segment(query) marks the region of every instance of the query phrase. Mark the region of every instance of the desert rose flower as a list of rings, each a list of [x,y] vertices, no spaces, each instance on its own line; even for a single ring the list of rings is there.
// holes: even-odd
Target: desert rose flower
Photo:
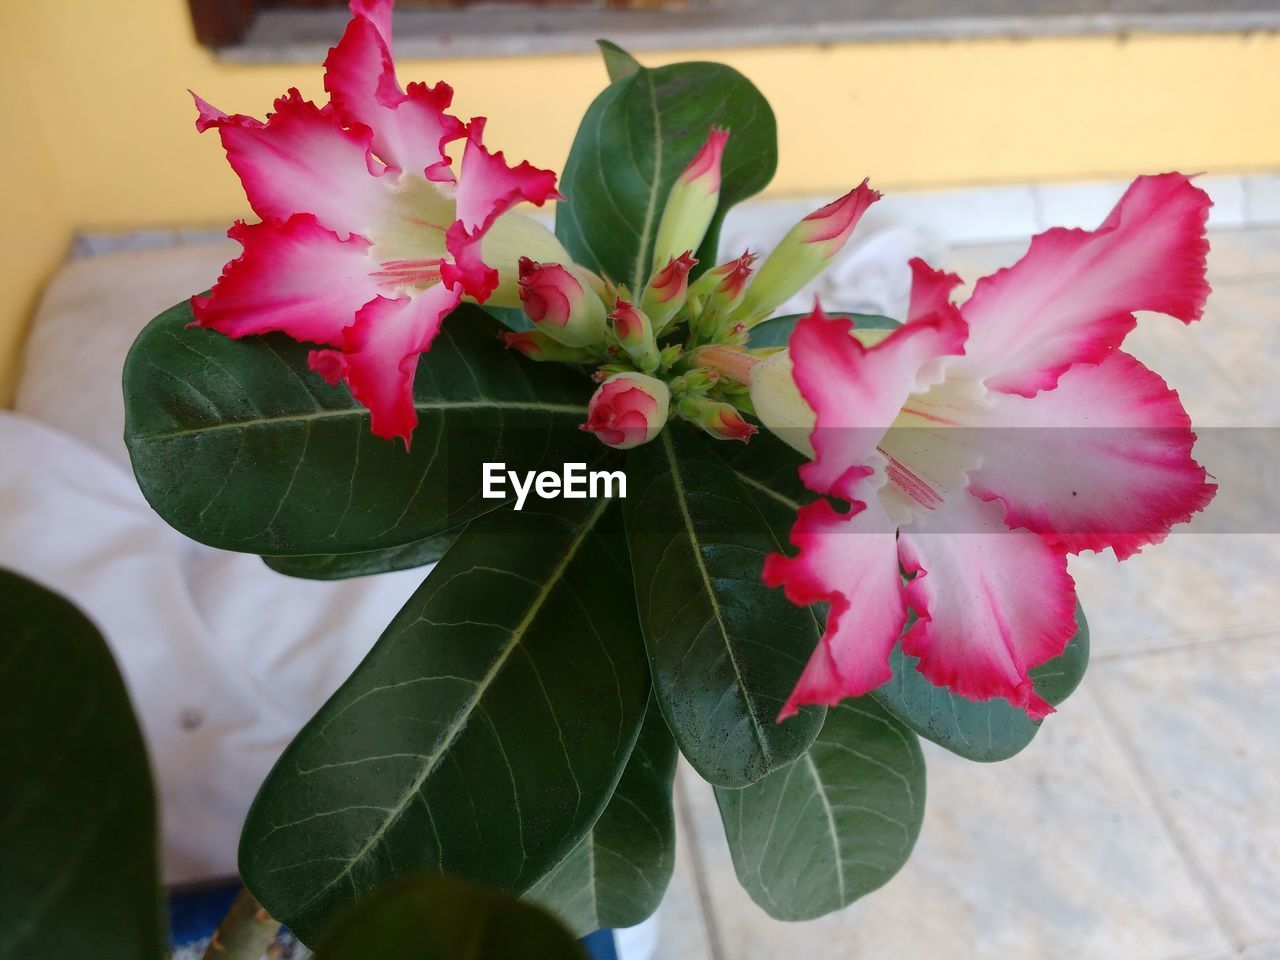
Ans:
[[[692,250],[687,250],[678,256],[671,258],[667,264],[653,276],[643,293],[640,306],[650,319],[656,333],[661,332],[679,311],[686,301],[689,273],[698,262],[692,255]]]
[[[580,429],[594,433],[606,445],[620,449],[628,449],[650,441],[661,432],[669,416],[670,390],[663,381],[640,373],[624,372],[611,376],[599,386],[589,402],[587,422]]]
[[[465,297],[510,306],[517,305],[517,255],[567,262],[569,258],[551,233],[531,219],[510,210],[524,200],[538,205],[557,195],[554,174],[523,163],[513,166],[483,145],[484,119],[466,124],[447,113],[453,92],[446,84],[399,86],[391,55],[391,0],[351,0],[352,19],[326,61],[325,86],[332,101],[319,107],[291,89],[265,121],[226,114],[197,97],[197,130],[216,129],[260,223],[237,223],[229,233],[244,247],[241,256],[227,265],[210,295],[192,298],[196,323],[234,337],[280,331],[297,340],[331,347],[312,353],[312,367],[332,383],[344,380],[357,400],[370,410],[372,431],[380,437],[409,439],[417,420],[411,390],[418,357],[428,349],[444,318]],[[466,139],[456,176],[444,149],[451,141]]]
[[[864,213],[881,195],[864,181],[860,186],[804,218],[786,234],[777,247],[766,259],[750,284],[741,303],[732,315],[733,320],[749,327],[768,317],[774,310],[798,292],[822,272],[842,250]]]
[[[912,610],[917,620],[900,640],[927,679],[971,699],[1004,697],[1037,719],[1053,710],[1034,690],[1028,671],[1061,653],[1074,632],[1075,588],[1066,566],[1067,554],[1108,549],[1124,560],[1207,506],[1216,489],[1191,455],[1194,437],[1180,400],[1159,376],[1120,348],[1139,311],[1158,311],[1188,322],[1200,317],[1209,289],[1205,279],[1207,196],[1180,174],[1138,178],[1097,231],[1054,229],[1036,237],[1018,264],[981,280],[962,308],[949,302],[958,279],[913,262],[915,277],[907,322],[893,332],[852,330],[850,322],[815,312],[798,323],[787,350],[759,362],[751,372],[753,404],[765,423],[811,455],[800,476],[810,490],[851,504],[841,513],[824,498],[800,508],[790,537],[799,554],[769,557],[763,577],[797,604],[827,603],[826,630],[782,712],[868,693],[890,678],[889,656]]]
[[[671,190],[656,235],[652,265],[655,272],[685,251],[696,250],[700,245],[713,218],[718,204],[721,184],[721,164],[729,133],[727,129],[713,128],[706,142],[678,177]]]
[[[606,312],[604,304],[593,290],[583,285],[566,266],[557,263],[543,264],[522,256],[519,261],[519,294],[525,315],[546,335],[569,347],[579,347],[602,342],[606,329]]]

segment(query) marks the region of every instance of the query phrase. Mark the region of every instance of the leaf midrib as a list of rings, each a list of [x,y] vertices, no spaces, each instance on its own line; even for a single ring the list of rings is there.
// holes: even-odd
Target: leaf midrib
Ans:
[[[510,656],[519,646],[524,636],[588,537],[612,501],[603,499],[583,524],[561,559],[553,569],[531,604],[527,613],[513,630],[509,639],[483,677],[477,682],[475,690],[468,703],[459,711],[435,748],[425,759],[410,786],[360,848],[347,862],[343,869],[318,889],[298,909],[299,913],[347,877],[357,864],[361,863],[413,801],[417,798],[439,762],[465,728],[472,714]]]
[[[725,650],[734,671],[736,686],[743,700],[750,726],[768,767],[772,766],[772,751],[756,717],[736,654],[729,640],[729,632],[726,624],[702,554],[700,541],[695,531],[685,495],[684,486],[668,431],[663,431],[661,437],[664,451],[672,477],[672,484],[698,570],[718,625]]]
[[[350,407],[333,410],[322,410],[276,417],[260,417],[244,420],[235,420],[191,428],[138,435],[132,438],[134,443],[210,433],[233,429],[293,424],[347,417],[367,419],[370,413],[364,407]],[[586,415],[586,405],[527,402],[478,400],[474,401],[436,401],[415,403],[414,408],[420,412],[474,409],[497,410],[528,410],[563,414]]]
[[[632,273],[632,293],[636,298],[640,296],[642,280],[646,273],[645,264],[649,256],[650,237],[653,229],[656,210],[658,189],[661,178],[663,154],[663,141],[661,123],[661,118],[651,71],[645,70],[642,74],[648,86],[650,102],[654,126],[654,141],[655,147],[653,177],[651,181],[644,221],[638,243],[635,263]]]

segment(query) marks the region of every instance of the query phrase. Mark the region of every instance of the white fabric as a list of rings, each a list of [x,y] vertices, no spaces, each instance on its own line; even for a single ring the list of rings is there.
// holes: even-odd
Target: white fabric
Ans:
[[[15,413],[0,413],[0,563],[70,598],[100,626],[122,668],[150,748],[162,806],[166,879],[173,883],[233,875],[240,824],[254,794],[283,747],[348,674],[423,578],[423,570],[331,583],[296,580],[275,574],[256,557],[211,550],[171,530],[147,505],[135,483],[124,447],[120,373],[128,346],[150,317],[195,291],[208,287],[235,245],[218,245],[105,255],[70,262],[51,283],[30,335]]]

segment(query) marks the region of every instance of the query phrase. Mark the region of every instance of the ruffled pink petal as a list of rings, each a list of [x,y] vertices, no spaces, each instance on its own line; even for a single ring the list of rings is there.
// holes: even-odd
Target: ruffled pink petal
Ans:
[[[922,319],[931,315],[944,313],[951,307],[950,294],[962,281],[959,276],[934,269],[920,258],[913,258],[908,262],[912,273],[912,282],[908,310],[908,322]]]
[[[428,350],[444,319],[460,302],[460,293],[439,283],[412,297],[393,299],[378,297],[361,309],[354,324],[345,331],[342,366],[348,386],[354,398],[370,410],[372,433],[386,439],[400,437],[408,448],[411,435],[418,419],[413,399],[413,383],[420,355]],[[312,363],[313,370],[330,360],[318,356]]]
[[[906,588],[906,601],[918,618],[903,638],[903,651],[920,659],[918,669],[929,681],[975,701],[1002,696],[1038,720],[1054,709],[1035,693],[1028,671],[1061,653],[1075,632],[1075,592],[1063,552],[1029,531],[1010,531],[1004,527],[999,506],[960,492],[901,531],[897,549],[904,569],[915,575]]]
[[[893,525],[872,496],[866,503],[856,502],[850,514],[840,514],[824,499],[801,507],[789,538],[800,551],[794,558],[776,554],[767,557],[762,576],[767,585],[784,587],[787,598],[796,605],[828,604],[825,631],[780,714],[779,721],[793,715],[800,705],[813,704],[834,705],[844,698],[863,695],[887,682],[892,676],[889,659],[906,619]]]
[[[371,134],[365,126],[344,127],[338,114],[329,104],[322,108],[302,98],[297,90],[292,90],[275,102],[275,111],[265,123],[249,117],[225,114],[196,97],[199,131],[217,128],[230,163],[242,182],[251,207],[264,220],[285,220],[296,213],[313,213],[321,224],[342,236],[367,233],[389,201],[389,183],[374,172],[376,165],[370,154]]]
[[[1042,533],[1048,541],[1072,553],[1111,547],[1120,560],[1165,537],[1174,524],[1185,522],[1210,502],[1217,488],[1191,454],[1195,436],[1179,398],[1158,375],[1127,354],[1116,351],[1099,364],[1076,365],[1061,376],[1056,387],[1030,398],[1007,394],[993,394],[985,428],[979,431],[983,467],[970,475],[973,492],[984,499],[998,499],[1004,507],[1006,523]]]
[[[483,303],[498,285],[498,272],[483,261],[480,247],[484,234],[499,216],[523,201],[541,206],[548,199],[557,198],[556,176],[553,172],[533,167],[526,161],[514,167],[508,166],[502,152],[490,153],[482,143],[485,118],[476,118],[470,123],[456,191],[456,221],[446,233],[446,245],[456,264],[445,275],[446,282],[459,284],[468,295]]]
[[[352,4],[354,15],[338,45],[331,50],[325,62],[325,86],[337,111],[347,123],[364,125],[372,131],[372,149],[384,163],[398,170],[428,175],[431,179],[452,181],[444,145],[465,135],[465,124],[445,112],[452,100],[453,89],[441,82],[432,88],[420,83],[410,84],[406,94],[395,77],[389,29],[389,4],[386,12],[386,30],[374,18],[359,11],[366,6],[379,17],[384,13],[377,4]]]
[[[297,214],[283,223],[235,224],[228,233],[244,247],[241,256],[227,264],[210,294],[192,297],[192,305],[197,324],[234,337],[280,331],[299,341],[339,345],[342,341],[342,330],[354,322],[357,311],[377,295],[377,286],[369,274],[373,265],[368,255],[369,241],[355,234],[344,240],[318,223],[312,214]]]
[[[1208,244],[1204,233],[1211,199],[1179,173],[1137,178],[1103,224],[1095,231],[1055,228],[1034,238],[1027,254],[1015,265],[980,281],[962,312],[971,329],[964,362],[955,366],[956,372],[982,379],[993,389],[1027,396],[1053,387],[1060,375],[1075,363],[1095,362],[1120,345],[1134,325],[1133,311],[1157,311],[1188,322],[1199,318],[1210,289],[1205,277]]]
[[[929,383],[935,361],[964,351],[965,326],[956,309],[947,305],[943,310],[911,320],[871,347],[865,347],[851,336],[852,323],[846,318],[826,316],[819,308],[798,322],[789,342],[794,379],[804,399],[817,415],[811,438],[816,460],[800,469],[802,478],[810,490],[851,500],[850,485],[865,474],[864,466],[910,395]]]

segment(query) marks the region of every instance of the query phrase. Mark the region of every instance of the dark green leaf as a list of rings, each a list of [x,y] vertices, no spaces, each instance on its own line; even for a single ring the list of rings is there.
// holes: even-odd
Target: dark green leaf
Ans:
[[[624,49],[608,40],[600,39],[597,43],[604,61],[609,80],[615,82],[624,79],[642,69],[641,65]]]
[[[345,554],[297,556],[264,556],[263,560],[269,568],[283,574],[304,579],[331,580],[363,576],[415,568],[439,561],[462,531],[458,528],[423,540],[395,547]]]
[[[547,912],[499,891],[477,887],[454,878],[436,875],[410,878],[385,887],[347,913],[325,938],[316,954],[317,960],[586,960],[585,953],[569,933]]]
[[[984,701],[969,700],[934,685],[915,669],[918,659],[905,655],[899,645],[892,654],[893,679],[872,693],[877,700],[920,735],[967,759],[984,762],[1003,760],[1015,755],[1030,743],[1040,728],[1040,723],[1030,719],[1025,712],[1001,698]],[[1030,672],[1038,693],[1051,703],[1057,704],[1066,698],[1082,678],[1088,659],[1088,629],[1082,608],[1077,604],[1078,631],[1062,655]]]
[[[652,664],[657,697],[681,750],[704,778],[719,785],[738,786],[751,783],[803,753],[821,726],[823,710],[811,707],[781,725],[775,720],[818,637],[813,617],[764,585],[759,576],[765,556],[781,547],[748,489],[714,449],[724,444],[677,424],[664,431],[656,441],[634,450],[627,464],[633,489],[626,503],[627,530],[641,621]]]
[[[599,457],[600,444],[575,428],[583,421],[591,382],[561,365],[528,363],[497,341],[498,322],[475,307],[456,310],[419,366],[414,393],[420,417],[411,452],[369,433],[368,414],[342,387],[330,387],[307,369],[308,347],[279,336],[234,340],[208,330],[189,328],[190,306],[184,302],[156,318],[137,339],[125,365],[126,439],[141,488],[159,514],[183,533],[216,547],[268,555],[315,555],[374,550],[424,540],[494,508],[499,501],[481,499],[481,463],[499,460],[520,471]]]
[[[792,921],[811,919],[840,909],[886,883],[907,861],[919,833],[925,805],[925,770],[919,743],[911,732],[869,698],[859,698],[829,709],[822,731],[807,755],[751,786],[740,789],[715,789],[738,879],[756,903],[774,918]]]
[[[553,910],[577,935],[586,935],[598,929],[634,926],[655,912],[669,883],[674,868],[675,846],[672,788],[677,756],[676,746],[658,706],[651,701],[638,741],[614,794],[599,820],[573,851],[534,886],[527,897]]]
[[[729,127],[731,134],[722,163],[722,188],[717,216],[698,255],[703,269],[715,262],[720,221],[731,206],[761,190],[771,180],[776,164],[776,123],[767,101],[749,81],[729,67],[710,63],[681,63],[654,69],[641,68],[605,89],[585,114],[564,169],[560,187],[568,199],[557,206],[556,233],[576,261],[636,290],[647,278],[655,236],[672,183],[706,140],[712,125]]]
[[[750,330],[748,345],[753,348],[776,347],[786,347],[796,324],[805,314],[794,314],[774,317],[764,321]],[[855,329],[893,329],[900,326],[899,322],[885,316],[836,312],[828,315],[833,316],[849,317],[855,321]]]
[[[420,871],[443,872],[517,892],[526,890],[576,845],[606,805],[634,745],[649,694],[648,671],[634,607],[619,509],[608,502],[566,500],[517,512],[500,510],[472,523],[392,623],[357,670],[296,738],[269,776],[249,813],[240,846],[242,876],[262,905],[309,941],[339,912],[390,879]]]
[[[0,728],[4,733],[0,754],[0,905],[0,957],[4,960],[157,960],[165,954],[164,917],[160,901],[154,797],[144,745],[123,682],[105,642],[94,626],[67,600],[11,572],[0,573]]]

